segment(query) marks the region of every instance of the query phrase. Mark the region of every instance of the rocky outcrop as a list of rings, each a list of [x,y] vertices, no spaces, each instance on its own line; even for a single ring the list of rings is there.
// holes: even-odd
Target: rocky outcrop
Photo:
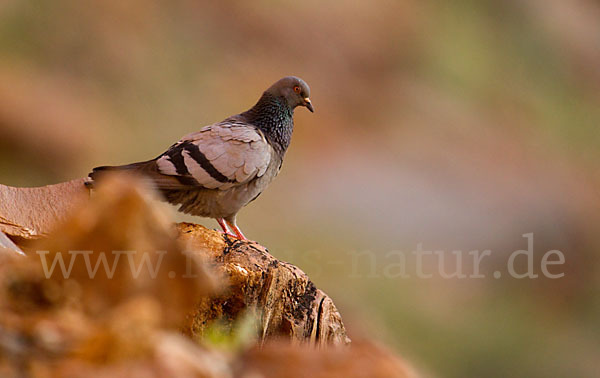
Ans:
[[[412,375],[403,363],[390,353],[370,342],[351,346],[340,315],[331,299],[314,285],[299,268],[278,260],[258,243],[238,240],[195,224],[185,223],[174,225],[168,215],[156,206],[152,194],[137,180],[125,177],[108,179],[91,197],[47,232],[36,231],[36,235],[49,235],[27,243],[22,235],[13,239],[27,254],[0,253],[0,376],[87,377],[91,376],[204,377],[231,377],[278,376],[272,372],[285,372],[285,376],[343,376],[404,377]],[[43,189],[38,189],[36,203],[43,203]]]
[[[193,335],[202,334],[211,320],[224,319],[228,322],[232,322],[246,309],[255,309],[259,322],[258,326],[259,336],[263,340],[272,336],[281,336],[288,337],[295,341],[319,346],[332,345],[344,345],[349,343],[341,317],[331,299],[314,285],[307,275],[298,268],[288,263],[277,260],[259,243],[238,240],[195,224],[181,223],[178,227],[180,238],[188,243],[192,250],[202,250],[205,255],[214,265],[218,272],[224,274],[229,285],[222,293],[205,298],[200,303],[186,328],[186,332]]]

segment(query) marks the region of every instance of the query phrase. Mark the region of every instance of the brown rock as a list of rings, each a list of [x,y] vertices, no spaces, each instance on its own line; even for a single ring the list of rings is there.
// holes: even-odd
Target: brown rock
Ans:
[[[46,235],[55,227],[57,223],[63,221],[76,209],[81,206],[82,202],[90,195],[84,185],[84,179],[78,179],[63,183],[34,188],[16,188],[0,184],[0,231],[12,236],[25,239],[36,239]]]
[[[314,378],[332,378],[336,377],[353,378],[413,378],[417,376],[412,367],[382,347],[372,342],[364,341],[355,342],[349,347],[337,348],[333,347],[317,349],[303,346],[294,346],[286,342],[276,341],[267,343],[261,347],[256,347],[249,350],[241,357],[236,370],[236,377],[247,378],[253,377],[274,378],[280,377],[297,378],[309,377]]]
[[[185,332],[195,336],[201,336],[210,322],[217,319],[232,323],[246,309],[256,309],[258,316],[258,331],[262,340],[275,336],[290,337],[293,341],[317,346],[334,345],[344,345],[350,342],[338,311],[330,298],[313,284],[305,273],[291,264],[277,260],[263,246],[251,241],[241,241],[194,224],[179,223],[180,240],[188,241],[188,249],[205,251],[217,270],[227,276],[230,286],[225,292],[209,296],[201,301],[190,320]]]
[[[65,377],[255,377],[339,377],[411,377],[410,370],[388,351],[370,342],[350,346],[340,315],[330,298],[316,287],[301,270],[270,255],[265,248],[254,242],[237,240],[198,225],[183,223],[174,226],[168,215],[155,206],[152,194],[135,178],[117,176],[107,179],[90,200],[59,222],[47,238],[25,245],[26,257],[0,253],[0,376]],[[255,334],[242,343],[215,344],[211,336],[239,337],[249,332]],[[54,260],[61,257],[64,264],[57,263],[52,274],[48,270]],[[248,328],[239,327],[245,319],[257,320]],[[122,251],[120,260],[113,251]]]
[[[214,289],[214,278],[197,258],[186,253],[168,216],[156,206],[151,195],[136,178],[115,177],[107,179],[90,201],[72,213],[67,220],[59,223],[49,236],[26,248],[28,257],[3,255],[0,267],[0,368],[32,376],[85,376],[74,374],[79,371],[124,372],[128,369],[157,370],[156,376],[168,376],[160,356],[164,338],[182,340],[171,343],[189,351],[183,344],[190,343],[179,335],[179,329],[196,302]],[[194,352],[202,357],[203,351],[192,343]],[[194,276],[185,276],[189,269]],[[187,376],[207,376],[200,373]]]

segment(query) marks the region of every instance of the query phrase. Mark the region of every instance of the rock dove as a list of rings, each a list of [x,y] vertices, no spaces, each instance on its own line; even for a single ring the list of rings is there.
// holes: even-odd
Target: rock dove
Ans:
[[[193,215],[215,218],[225,233],[231,236],[230,228],[238,239],[247,240],[236,223],[236,216],[240,209],[258,197],[279,172],[292,135],[294,109],[298,106],[304,106],[313,113],[309,86],[299,77],[289,76],[281,79],[268,88],[253,107],[246,111],[217,123],[203,127],[200,131],[189,134],[173,145],[164,153],[152,160],[119,166],[105,166],[94,168],[87,184],[90,188],[106,171],[134,171],[150,179],[168,202],[180,206],[179,211]]]

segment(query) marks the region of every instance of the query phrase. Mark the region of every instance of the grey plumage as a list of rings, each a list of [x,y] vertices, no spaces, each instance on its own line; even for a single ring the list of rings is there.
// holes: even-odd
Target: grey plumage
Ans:
[[[95,168],[89,176],[91,187],[106,171],[121,170],[136,171],[151,180],[167,201],[180,206],[179,211],[193,215],[216,218],[225,232],[229,233],[228,225],[239,238],[245,239],[236,224],[236,215],[242,207],[258,197],[279,172],[286,151],[289,145],[293,129],[293,111],[298,106],[305,106],[312,112],[313,108],[309,98],[310,89],[303,80],[293,76],[282,78],[265,91],[257,103],[249,110],[185,136],[157,158],[148,161],[120,166]]]

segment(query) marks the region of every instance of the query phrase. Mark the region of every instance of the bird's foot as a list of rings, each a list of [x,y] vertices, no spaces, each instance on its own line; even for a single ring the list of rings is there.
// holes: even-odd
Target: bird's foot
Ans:
[[[236,238],[240,240],[244,240],[244,241],[248,240],[234,222],[229,222],[222,218],[217,218],[216,220],[223,230],[222,233],[225,235]],[[233,233],[230,231],[233,230]]]
[[[244,240],[244,241],[248,240],[244,235],[237,225],[236,224],[234,220],[234,222],[226,221],[227,224],[232,231],[239,240]]]
[[[239,239],[240,240],[246,241],[250,240],[248,239],[243,235],[239,229],[238,228],[239,233],[236,232],[236,233],[235,237]]]
[[[220,233],[224,236],[227,235],[225,236],[236,238],[237,236],[229,231],[215,230]]]
[[[218,218],[216,219],[222,230],[223,231],[219,231],[224,234],[232,237],[236,237],[229,229],[227,225],[227,224],[223,218]]]

